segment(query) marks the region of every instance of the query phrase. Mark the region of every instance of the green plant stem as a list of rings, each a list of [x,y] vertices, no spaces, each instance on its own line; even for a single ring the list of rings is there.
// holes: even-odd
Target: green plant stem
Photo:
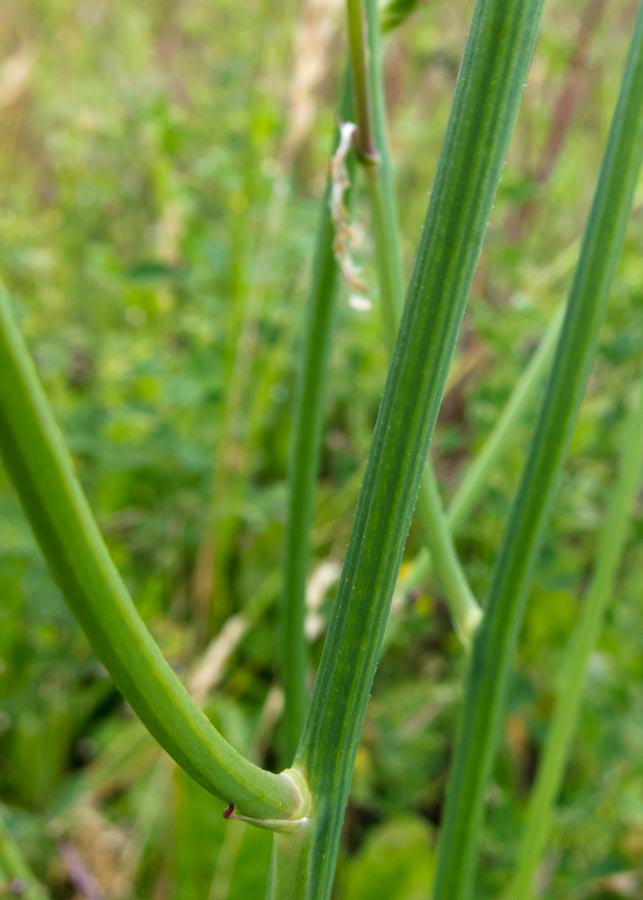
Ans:
[[[441,833],[434,892],[435,900],[463,900],[471,895],[475,856],[482,828],[484,799],[498,737],[514,649],[523,614],[527,591],[553,496],[585,386],[616,263],[622,244],[643,149],[643,6],[638,16],[619,97],[571,291],[565,319],[545,397],[531,444],[520,487],[509,517],[494,570],[482,625],[475,638],[453,765],[449,781],[444,822]]]
[[[312,824],[308,821],[293,833],[274,834],[273,839],[269,885],[267,896],[268,900],[299,900],[307,896],[307,890],[309,882],[310,847],[312,836]]]
[[[404,302],[404,279],[402,267],[397,204],[388,142],[378,4],[373,0],[365,0],[366,21],[361,33],[366,35],[367,49],[363,54],[368,60],[365,76],[368,80],[362,90],[369,98],[369,107],[372,112],[377,155],[377,162],[365,167],[372,218],[378,279],[385,334],[392,353]],[[464,645],[469,646],[474,631],[481,617],[481,612],[461,566],[445,515],[435,474],[429,456],[421,481],[417,509],[429,555],[433,560],[456,630]],[[348,10],[363,4],[348,0]]]
[[[236,804],[245,814],[258,818],[300,818],[303,796],[288,774],[271,774],[249,762],[225,741],[188,694],[143,623],[111,559],[74,472],[72,464],[23,341],[11,315],[7,295],[0,288],[0,450],[28,518],[53,575],[71,609],[126,700],[165,750],[196,780],[219,798]]]
[[[311,288],[307,301],[295,394],[288,477],[289,488],[284,561],[284,582],[281,610],[281,679],[284,692],[283,738],[288,762],[292,759],[302,731],[308,700],[306,673],[308,658],[304,629],[306,584],[310,557],[309,534],[313,513],[315,489],[319,463],[330,344],[339,282],[339,272],[333,249],[335,234],[329,202],[331,185],[329,179],[326,186],[318,229]],[[352,112],[352,96],[350,72],[347,68],[343,83],[340,115],[343,120],[349,119]],[[352,186],[354,181],[355,161],[349,157],[346,162]],[[350,204],[350,186],[345,202]]]
[[[544,849],[549,831],[553,805],[559,790],[580,711],[589,659],[598,641],[606,608],[612,594],[614,580],[627,532],[628,517],[637,494],[640,481],[640,469],[643,456],[643,379],[641,379],[637,401],[632,408],[627,421],[617,481],[599,543],[595,573],[586,599],[583,604],[579,622],[566,651],[553,714],[546,741],[545,749],[529,804],[521,840],[516,871],[506,898],[531,898],[536,867]]]
[[[510,443],[516,428],[544,377],[554,351],[560,332],[564,311],[562,306],[555,314],[528,366],[519,380],[487,439],[481,451],[468,468],[452,499],[446,514],[448,526],[452,534],[458,534],[480,499],[488,483],[489,475]],[[401,583],[402,591],[409,591],[424,583],[430,577],[434,564],[432,554],[426,549],[422,549],[413,563],[411,570]]]
[[[446,602],[450,612],[455,630],[463,645],[469,650],[476,629],[482,617],[482,612],[468,582],[457,553],[442,502],[437,481],[429,460],[423,474],[416,512],[422,525],[424,538],[439,581],[444,591]]]
[[[353,87],[358,128],[356,142],[359,154],[364,162],[375,161],[377,157],[373,128],[372,109],[371,105],[372,101],[368,88],[368,64],[365,19],[364,14],[364,0],[350,0],[347,4],[347,19],[350,56],[353,79]]]
[[[448,370],[491,209],[535,41],[540,17],[540,3],[517,2],[507,5],[504,0],[484,0],[477,4],[457,85],[455,99],[394,352],[384,392],[341,577],[295,767],[302,770],[312,790],[312,838],[309,851],[307,899],[324,900],[330,895],[341,830],[357,749],[391,599]]]

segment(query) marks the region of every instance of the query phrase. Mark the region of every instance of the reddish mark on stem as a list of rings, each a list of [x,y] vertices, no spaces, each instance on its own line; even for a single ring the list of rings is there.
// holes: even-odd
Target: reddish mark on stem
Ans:
[[[226,819],[231,819],[235,810],[235,804],[231,803],[223,812],[223,818]]]

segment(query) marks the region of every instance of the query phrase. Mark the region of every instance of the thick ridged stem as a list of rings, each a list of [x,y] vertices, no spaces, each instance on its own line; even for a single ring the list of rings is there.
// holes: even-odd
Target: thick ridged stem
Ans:
[[[368,96],[377,158],[375,162],[364,164],[372,217],[379,290],[385,336],[392,353],[404,302],[404,281],[399,234],[399,218],[388,141],[378,9],[376,0],[365,0],[366,20],[362,33],[368,43],[361,51],[367,62],[364,73],[367,81],[364,91]],[[443,508],[437,481],[429,457],[421,481],[417,509],[428,554],[432,560],[457,632],[465,646],[469,646],[481,613],[460,562]],[[349,0],[349,8],[362,5]]]
[[[453,107],[382,400],[338,590],[302,738],[295,760],[312,789],[312,839],[308,849],[306,900],[326,900],[330,893],[354,762],[393,591],[448,370],[526,78],[540,19],[541,3],[480,0],[476,6],[459,77]]]

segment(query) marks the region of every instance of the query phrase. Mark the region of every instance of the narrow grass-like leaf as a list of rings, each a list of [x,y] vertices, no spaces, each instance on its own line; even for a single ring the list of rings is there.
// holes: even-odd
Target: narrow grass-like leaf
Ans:
[[[146,628],[113,563],[86,501],[25,345],[11,315],[7,294],[0,290],[0,451],[51,571],[71,609],[119,689],[146,726],[178,764],[212,793],[239,806],[247,815],[259,818],[297,818],[301,813],[301,794],[287,774],[274,775],[252,764],[227,743],[194,702]]]
[[[638,398],[629,415],[625,432],[617,482],[603,528],[598,549],[595,573],[581,612],[580,620],[568,646],[563,664],[555,706],[535,784],[530,800],[520,846],[516,872],[506,895],[508,900],[532,897],[535,870],[546,843],[550,827],[552,808],[559,790],[581,707],[589,658],[597,643],[606,609],[612,594],[614,580],[627,532],[628,517],[638,491],[643,457],[643,379],[639,387]]]
[[[341,830],[360,735],[391,598],[448,369],[521,96],[539,24],[541,3],[483,0],[476,5],[447,132],[379,414],[341,578],[296,764],[310,780],[313,794],[312,833],[308,864],[308,898],[327,898],[330,894]]]
[[[567,311],[544,402],[539,416],[517,496],[511,511],[491,582],[482,625],[475,640],[443,824],[434,891],[435,900],[463,900],[471,896],[474,861],[482,827],[484,798],[498,737],[513,653],[525,606],[526,594],[557,482],[585,386],[616,263],[620,253],[643,149],[643,10],[641,6],[595,194],[568,303]]]
[[[318,472],[330,345],[339,280],[339,272],[333,249],[335,231],[330,208],[330,175],[323,200],[317,237],[311,288],[307,301],[295,393],[288,479],[289,490],[284,561],[284,582],[280,615],[281,633],[281,678],[284,694],[283,737],[287,762],[292,759],[302,732],[308,700],[308,692],[305,681],[308,657],[304,628],[306,582],[310,557],[309,534],[313,513],[316,480]],[[350,73],[347,67],[342,88],[340,119],[349,120],[352,113],[352,95]],[[354,182],[355,160],[351,153],[346,162],[351,183],[344,202],[349,205]]]

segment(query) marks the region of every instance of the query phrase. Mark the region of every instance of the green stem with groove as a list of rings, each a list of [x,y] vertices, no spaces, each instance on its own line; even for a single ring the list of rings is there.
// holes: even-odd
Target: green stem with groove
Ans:
[[[570,295],[564,323],[548,385],[516,499],[511,510],[492,578],[482,624],[475,638],[455,754],[448,787],[444,822],[441,834],[433,897],[437,900],[465,900],[471,896],[475,856],[482,829],[484,798],[498,738],[513,654],[525,606],[526,596],[547,518],[586,382],[616,263],[620,253],[643,149],[643,7],[640,8],[613,121]]]
[[[288,773],[272,774],[250,763],[223,738],[192,699],[145,626],[112,561],[76,477],[71,460],[55,422],[27,350],[12,317],[6,292],[0,289],[0,451],[49,567],[67,602],[125,699],[167,752],[197,781],[221,799],[234,802],[245,814],[258,818],[299,818],[305,805],[301,792]]]
[[[330,177],[325,190],[318,230],[311,288],[307,302],[295,393],[288,479],[289,488],[284,560],[284,582],[280,615],[281,635],[281,679],[284,691],[283,739],[285,756],[288,762],[292,759],[302,731],[308,700],[306,673],[308,658],[304,629],[306,584],[310,555],[309,534],[313,513],[316,480],[318,472],[330,343],[339,283],[339,273],[333,250],[335,232],[330,209]],[[340,116],[345,120],[349,119],[352,111],[352,96],[350,72],[347,68],[343,83]],[[354,181],[355,159],[349,158],[346,163],[352,185]],[[350,187],[345,202],[350,205]]]
[[[330,895],[341,832],[355,758],[392,595],[449,366],[522,93],[540,19],[541,3],[482,0],[477,3],[456,90],[456,94],[395,348],[383,396],[342,573],[303,734],[295,761],[310,786],[312,836],[309,849],[307,900],[325,900]]]
[[[366,36],[367,46],[360,51],[367,61],[365,75],[367,82],[361,91],[369,97],[369,107],[374,121],[369,129],[374,135],[378,162],[365,166],[373,226],[377,270],[385,333],[392,352],[404,301],[404,279],[402,267],[397,204],[388,141],[378,5],[376,0],[365,0],[366,18],[361,34]],[[444,511],[437,481],[429,457],[421,480],[417,509],[425,542],[436,569],[456,630],[464,645],[468,646],[481,616],[480,610],[459,560]],[[348,9],[357,12],[363,3],[349,0]],[[353,65],[353,72],[359,71],[359,66]]]
[[[579,717],[589,659],[597,643],[606,609],[612,594],[614,580],[627,532],[628,516],[638,491],[641,461],[643,457],[643,379],[640,380],[637,402],[633,406],[626,425],[618,478],[599,543],[595,573],[586,599],[583,604],[580,619],[566,652],[560,679],[557,699],[547,736],[544,753],[530,800],[521,840],[516,871],[507,893],[507,898],[532,898],[536,867],[546,844],[554,802],[560,787],[572,739]]]

